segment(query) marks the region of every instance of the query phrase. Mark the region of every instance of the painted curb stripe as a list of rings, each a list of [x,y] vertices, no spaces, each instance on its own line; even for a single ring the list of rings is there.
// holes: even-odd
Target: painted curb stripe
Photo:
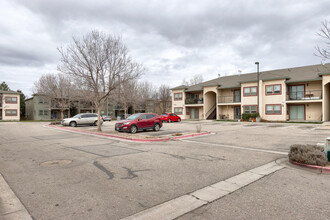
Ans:
[[[123,220],[171,220],[179,217],[196,209],[200,207],[208,204],[225,196],[262,178],[283,168],[285,168],[274,161],[261,166],[247,171],[227,179],[195,191],[193,192],[179,197],[161,204],[132,215],[125,218]]]
[[[99,133],[91,132],[87,131],[79,130],[74,129],[65,127],[61,127],[50,125],[44,125],[44,127],[52,128],[60,130],[65,130],[77,133],[82,133],[96,136],[100,136],[112,138],[125,140],[139,142],[152,142],[167,141],[180,139],[198,136],[207,135],[211,134],[211,132],[206,132],[195,134],[186,135],[173,137],[164,138],[152,139],[142,139],[125,137],[114,135]]]
[[[319,166],[315,165],[304,164],[290,160],[289,161],[290,163],[303,167],[305,167],[311,169],[315,169],[321,172],[322,173],[330,174],[330,168],[326,167]]]

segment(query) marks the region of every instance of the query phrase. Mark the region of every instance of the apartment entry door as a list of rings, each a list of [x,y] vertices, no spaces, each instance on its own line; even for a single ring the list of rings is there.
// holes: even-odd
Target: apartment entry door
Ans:
[[[241,119],[241,107],[239,106],[235,106],[234,109],[234,114],[235,112],[234,116],[235,118],[233,119]]]
[[[197,108],[191,108],[190,113],[191,120],[192,119],[199,119],[199,109]]]
[[[295,105],[293,106],[289,106],[290,120],[305,120],[305,106],[303,105]]]

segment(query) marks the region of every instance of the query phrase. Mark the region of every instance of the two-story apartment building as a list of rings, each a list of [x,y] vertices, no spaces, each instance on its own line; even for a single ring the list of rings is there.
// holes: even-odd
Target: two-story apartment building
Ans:
[[[19,121],[20,119],[20,93],[13,91],[4,91],[0,90],[0,120],[9,121]]]
[[[56,102],[45,96],[41,94],[34,94],[31,98],[25,100],[26,110],[26,118],[32,120],[41,120],[60,119],[61,117],[60,109],[56,106]],[[71,100],[71,106],[63,112],[64,118],[73,116],[80,113],[86,113],[97,112],[96,108],[92,104],[92,103],[85,100],[76,100]],[[128,108],[128,114],[141,113],[148,112],[157,113],[161,114],[162,112],[159,101],[152,99],[148,99],[143,103],[139,103],[135,105]],[[113,97],[109,97],[106,101],[101,112],[102,116],[104,114],[115,118],[124,114],[125,113],[124,109],[113,100]],[[171,101],[169,101],[167,105],[168,106],[166,112],[171,111]]]
[[[298,67],[260,72],[259,77],[259,81],[257,81],[257,73],[234,75],[221,77],[192,86],[180,86],[172,89],[172,111],[180,116],[184,119],[240,119],[242,113],[254,113],[259,112],[262,119],[269,121],[330,121],[330,64]]]

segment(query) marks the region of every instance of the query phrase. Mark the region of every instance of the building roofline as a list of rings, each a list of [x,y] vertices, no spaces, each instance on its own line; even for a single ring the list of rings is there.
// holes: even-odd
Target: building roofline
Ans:
[[[20,94],[22,93],[18,92],[10,90],[8,91],[0,90],[0,94]]]

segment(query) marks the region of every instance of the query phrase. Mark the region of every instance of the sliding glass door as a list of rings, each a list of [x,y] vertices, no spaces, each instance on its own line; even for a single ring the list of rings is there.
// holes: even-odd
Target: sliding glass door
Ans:
[[[295,105],[293,106],[289,106],[290,118],[290,120],[305,120],[305,109],[304,105]]]

